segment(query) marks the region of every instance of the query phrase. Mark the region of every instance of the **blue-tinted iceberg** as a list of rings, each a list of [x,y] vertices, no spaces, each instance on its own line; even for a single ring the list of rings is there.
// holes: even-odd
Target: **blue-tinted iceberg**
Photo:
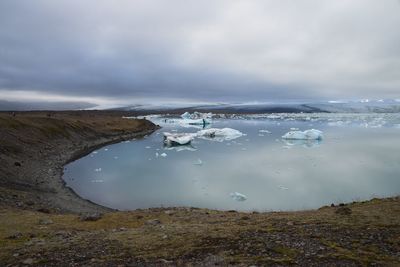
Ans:
[[[301,131],[291,131],[282,136],[283,139],[304,140],[322,140],[323,138],[323,132],[319,130],[313,129],[309,129],[311,130]]]
[[[236,192],[232,192],[234,193],[230,193],[230,197],[235,200],[238,201],[243,201],[247,200],[247,196],[246,196],[243,194]]]
[[[180,145],[187,145],[191,143],[195,136],[195,134],[189,133],[174,133],[164,132],[164,143],[169,146]]]

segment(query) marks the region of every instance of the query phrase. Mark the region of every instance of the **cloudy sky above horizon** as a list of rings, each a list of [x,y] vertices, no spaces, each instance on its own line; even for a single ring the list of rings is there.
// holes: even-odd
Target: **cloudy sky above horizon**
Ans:
[[[158,100],[162,101],[235,102],[323,99],[400,98],[400,0],[353,0],[341,1],[319,0],[282,0],[276,1],[260,0],[192,1],[120,0],[114,1],[92,0],[37,0],[33,1],[13,0],[1,0],[0,5],[0,100],[15,100],[84,101],[98,103],[125,103]]]

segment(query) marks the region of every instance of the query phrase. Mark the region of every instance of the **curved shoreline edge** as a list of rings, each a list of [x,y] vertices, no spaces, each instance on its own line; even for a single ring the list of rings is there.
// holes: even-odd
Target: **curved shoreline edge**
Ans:
[[[160,127],[147,120],[139,119],[126,119],[118,112],[109,112],[79,111],[75,112],[26,112],[15,115],[8,113],[0,113],[0,205],[5,206],[31,210],[39,210],[60,213],[75,213],[106,212],[115,210],[80,197],[72,188],[68,187],[63,179],[64,168],[67,164],[87,155],[98,148],[123,141],[143,137],[154,132]]]
[[[151,134],[158,129],[157,129],[122,135],[115,138],[111,138],[110,140],[97,144],[95,144],[89,147],[85,147],[72,152],[72,156],[65,162],[61,166],[59,174],[59,178],[64,186],[64,189],[69,191],[73,195],[77,198],[87,202],[91,205],[93,205],[96,207],[95,210],[106,211],[118,211],[118,209],[114,209],[94,202],[88,199],[84,198],[74,191],[71,187],[67,186],[63,178],[65,166],[88,155],[92,152],[103,147],[113,144],[116,144],[124,141],[131,140],[135,138],[142,138],[147,135]]]

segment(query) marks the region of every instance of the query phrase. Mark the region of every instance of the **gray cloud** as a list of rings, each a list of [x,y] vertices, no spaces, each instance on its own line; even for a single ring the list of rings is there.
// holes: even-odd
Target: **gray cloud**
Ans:
[[[400,6],[397,0],[376,1],[372,0],[332,1],[324,0],[284,1],[157,1],[39,0],[35,1],[3,0],[0,5],[0,90],[21,90],[73,96],[91,96],[121,98],[150,97],[185,98],[216,101],[237,101],[283,99],[366,98],[389,98],[400,97]]]

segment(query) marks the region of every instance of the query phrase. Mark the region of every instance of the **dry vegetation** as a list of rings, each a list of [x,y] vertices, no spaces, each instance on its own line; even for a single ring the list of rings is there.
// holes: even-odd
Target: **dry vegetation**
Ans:
[[[106,266],[122,264],[169,265],[216,265],[287,265],[296,264],[306,266],[336,265],[353,266],[377,264],[382,265],[400,265],[400,198],[388,198],[350,204],[343,207],[324,207],[316,211],[263,213],[221,212],[203,209],[181,208],[141,210],[129,212],[115,212],[105,213],[98,221],[81,221],[76,214],[47,214],[26,210],[19,210],[4,208],[0,211],[0,242],[2,249],[0,253],[0,261],[6,264],[17,264],[25,261],[40,265],[77,265]],[[340,214],[339,209],[349,209],[352,214]]]

